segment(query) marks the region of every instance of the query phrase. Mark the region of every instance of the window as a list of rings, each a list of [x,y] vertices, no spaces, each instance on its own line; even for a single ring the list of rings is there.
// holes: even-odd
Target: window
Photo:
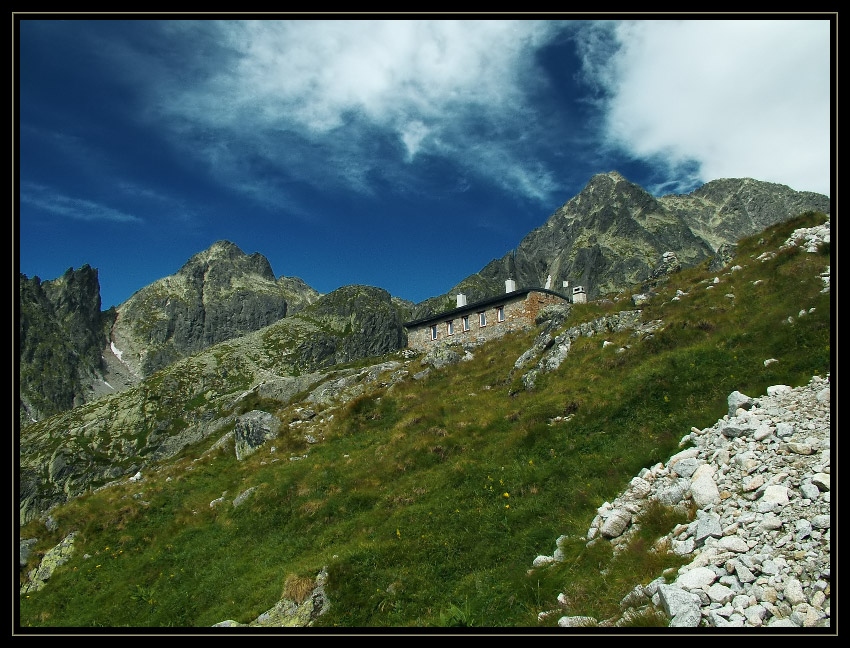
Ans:
[[[447,331],[447,335],[452,335],[454,334],[454,330],[453,321],[447,321],[446,324]]]
[[[437,338],[437,325],[433,325],[430,327],[431,331],[431,340],[436,340]]]
[[[497,310],[497,318],[498,322],[502,322],[505,321],[505,315],[504,306],[499,306]]]
[[[462,323],[463,331],[469,331],[470,329],[469,316],[467,315],[462,317]]]
[[[482,327],[486,326],[486,313],[484,312],[480,312],[479,315],[479,326]]]

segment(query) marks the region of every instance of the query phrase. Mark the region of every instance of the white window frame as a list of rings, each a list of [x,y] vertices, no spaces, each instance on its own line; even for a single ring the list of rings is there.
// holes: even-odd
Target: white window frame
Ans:
[[[479,327],[485,327],[487,324],[486,311],[483,311],[478,313],[479,317]]]
[[[505,320],[505,308],[504,306],[501,306],[497,307],[497,321],[500,322],[504,322]]]
[[[466,315],[462,317],[462,327],[463,331],[470,331],[469,315]]]
[[[454,327],[453,320],[450,320],[446,322],[446,327],[447,335],[450,336],[454,334]]]
[[[438,339],[437,326],[436,324],[430,326],[430,339],[433,341]]]

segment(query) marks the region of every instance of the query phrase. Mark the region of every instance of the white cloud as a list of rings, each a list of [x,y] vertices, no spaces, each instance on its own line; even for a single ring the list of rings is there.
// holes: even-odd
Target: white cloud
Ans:
[[[141,218],[91,200],[72,197],[56,192],[45,186],[35,183],[25,183],[21,186],[20,201],[50,213],[77,220],[88,221],[102,220],[115,222],[136,223],[143,222]]]
[[[515,190],[537,199],[547,193],[552,179],[530,172],[516,150],[517,141],[530,127],[526,91],[540,80],[534,70],[536,50],[551,37],[558,25],[544,21],[232,21],[167,24],[172,34],[197,45],[182,64],[196,71],[194,83],[186,83],[182,73],[163,68],[167,79],[151,87],[157,95],[152,99],[165,123],[178,130],[187,147],[202,155],[214,173],[224,180],[256,172],[257,155],[276,174],[312,184],[339,183],[363,192],[373,191],[376,176],[406,185],[417,182],[414,169],[386,163],[393,156],[412,165],[422,156],[437,155],[454,162],[460,173],[490,178],[499,185],[511,181]],[[248,162],[245,151],[250,150],[255,162]],[[473,147],[480,155],[469,155]]]
[[[703,181],[724,177],[750,177],[787,184],[796,189],[829,193],[831,168],[830,137],[830,54],[830,22],[817,20],[715,21],[679,21],[645,21],[596,24],[592,30],[578,34],[584,56],[585,73],[604,91],[605,129],[609,144],[621,147],[637,158],[666,163],[673,171],[689,162],[698,162]]]

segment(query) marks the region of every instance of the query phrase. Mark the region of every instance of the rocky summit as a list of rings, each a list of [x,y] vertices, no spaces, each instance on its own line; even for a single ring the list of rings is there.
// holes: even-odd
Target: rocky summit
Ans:
[[[298,279],[282,277],[276,280],[268,260],[259,253],[247,255],[230,241],[219,241],[206,250],[195,255],[174,275],[159,280],[139,291],[117,308],[117,315],[110,333],[108,354],[114,355],[135,376],[142,378],[181,358],[220,342],[267,326],[315,301],[319,294]]]
[[[720,248],[807,211],[830,213],[830,199],[820,194],[795,191],[786,186],[749,179],[726,179],[709,182],[689,194],[654,197],[641,187],[613,171],[593,176],[581,192],[555,211],[544,225],[528,234],[515,249],[499,259],[495,259],[477,273],[465,279],[443,296],[429,299],[416,306],[413,317],[420,318],[452,308],[455,293],[465,293],[471,301],[487,298],[503,292],[505,279],[514,278],[519,287],[547,287],[561,291],[564,281],[583,286],[591,298],[624,290],[630,285],[644,283],[665,261],[665,254],[673,253],[680,267],[692,266],[715,255]]]

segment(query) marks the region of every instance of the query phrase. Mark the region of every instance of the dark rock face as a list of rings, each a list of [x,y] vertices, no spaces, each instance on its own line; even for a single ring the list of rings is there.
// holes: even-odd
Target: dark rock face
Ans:
[[[238,418],[234,430],[235,451],[237,459],[241,460],[253,453],[266,442],[277,437],[281,424],[279,420],[271,414],[262,411],[254,410]]]
[[[528,234],[512,252],[491,262],[477,274],[467,278],[445,295],[421,302],[414,310],[413,318],[424,317],[454,307],[454,294],[464,291],[472,301],[487,298],[504,291],[504,279],[514,278],[518,287],[543,287],[551,276],[552,290],[561,290],[563,281],[584,286],[590,299],[648,281],[658,267],[665,265],[663,254],[672,251],[682,267],[694,265],[712,256],[724,244],[732,244],[771,225],[809,211],[830,212],[830,200],[825,196],[809,192],[797,192],[785,186],[748,179],[719,180],[708,183],[690,194],[657,198],[615,172],[594,176],[580,193],[555,212],[544,225]]]
[[[799,192],[783,185],[745,178],[741,179],[722,179],[709,182],[687,195],[670,195],[659,199],[667,208],[681,216],[691,229],[710,244],[714,252],[724,244],[734,244],[741,238],[757,233],[769,226],[808,211],[815,211],[830,214],[830,199],[823,195],[811,192]]]
[[[300,313],[298,317],[319,326],[322,332],[311,336],[299,345],[299,355],[304,367],[312,370],[363,358],[381,355],[404,347],[407,341],[403,325],[403,311],[395,305],[388,291],[374,287],[353,285],[343,287],[321,298],[317,302]]]
[[[281,277],[276,281],[268,260],[261,254],[246,255],[233,243],[221,240],[205,251],[195,255],[174,275],[155,282],[139,291],[118,308],[118,318],[112,330],[112,340],[121,352],[123,360],[140,376],[146,376],[174,361],[215,344],[267,326],[285,317],[289,311],[289,297],[301,307],[317,299],[318,294],[299,279]]]
[[[86,387],[89,381],[102,375],[101,353],[106,339],[104,327],[111,313],[102,313],[97,270],[85,265],[77,270],[69,269],[61,278],[42,282],[37,276],[30,279],[23,275],[19,276],[19,336],[20,386],[19,417],[22,425],[70,408],[87,400],[89,393]]]

